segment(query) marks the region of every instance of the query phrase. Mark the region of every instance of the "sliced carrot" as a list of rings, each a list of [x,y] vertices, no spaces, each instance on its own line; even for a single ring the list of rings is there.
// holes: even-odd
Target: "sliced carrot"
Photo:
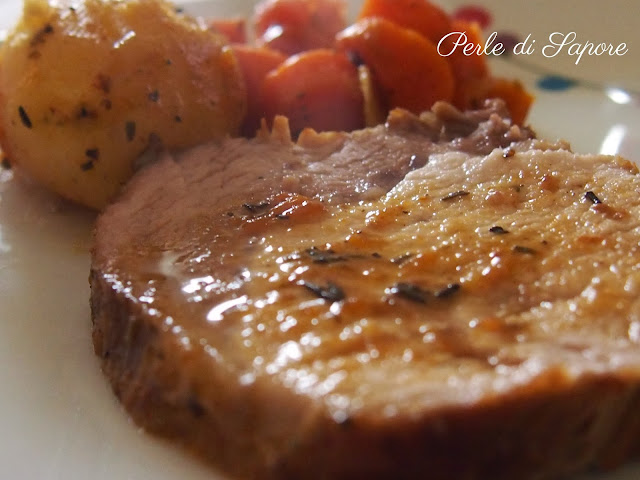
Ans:
[[[513,122],[520,125],[524,123],[534,98],[524,87],[519,81],[502,78],[497,78],[489,76],[483,79],[465,84],[464,89],[458,91],[457,94],[463,93],[464,97],[458,97],[459,103],[453,103],[459,108],[463,110],[481,108],[486,99],[495,98],[500,98],[505,101],[509,115]]]
[[[295,137],[307,126],[319,131],[342,130],[349,131],[364,127],[364,122],[362,93],[360,89],[357,69],[344,54],[327,49],[317,49],[292,56],[281,65],[266,76],[262,88],[262,96],[269,121],[277,114],[288,116],[292,133]]]
[[[478,96],[482,96],[489,76],[489,70],[486,55],[465,55],[460,47],[453,51],[453,37],[446,37],[441,48],[441,52],[454,52],[446,57],[450,64],[454,75],[456,85],[453,102],[459,109],[473,108]],[[478,24],[456,19],[452,23],[452,32],[461,32],[465,34],[468,42],[476,45],[485,46],[481,30]]]
[[[246,32],[246,20],[242,18],[235,18],[223,19],[212,19],[207,22],[210,29],[225,36],[229,43],[246,43],[247,39]]]
[[[461,83],[457,82],[453,99],[451,103],[459,109],[462,110],[475,109],[480,108],[487,97],[487,93],[491,83],[491,77],[486,77],[477,80]]]
[[[497,97],[505,101],[513,122],[521,125],[525,120],[533,100],[533,98],[518,81],[492,77],[490,74],[486,55],[465,55],[459,47],[447,58],[452,67],[456,83],[456,87],[453,101],[454,105],[461,109],[471,109],[480,107],[485,99]],[[468,42],[478,45],[484,46],[480,25],[476,23],[471,23],[464,20],[454,19],[452,23],[453,32],[464,32]],[[442,51],[451,51],[445,44]]]
[[[442,37],[451,31],[451,22],[449,16],[440,8],[427,0],[364,0],[358,19],[374,17],[383,17],[403,27],[412,29],[416,31],[437,44]]]
[[[268,73],[276,68],[286,60],[286,56],[280,52],[264,47],[257,47],[245,44],[233,44],[232,49],[239,63],[244,78],[247,94],[247,113],[242,128],[243,135],[252,137],[260,126],[260,121],[266,114],[261,95],[262,85],[264,80]]]
[[[330,48],[333,44],[335,34],[346,27],[346,5],[344,0],[264,0],[255,7],[254,13],[256,41],[259,45],[265,45],[290,55],[313,49],[324,48]]]
[[[412,30],[401,27],[390,21],[378,16],[361,20],[339,33],[336,38],[336,47],[354,57],[368,66],[377,81],[382,99],[387,109],[401,107],[417,113],[430,108],[438,100],[451,101],[454,91],[454,81],[450,66],[445,57],[439,55],[435,46],[431,41]]]
[[[530,93],[526,91],[521,83],[517,80],[513,80],[502,78],[492,78],[485,98],[492,98],[496,97],[501,98],[505,101],[513,122],[520,125],[524,123],[534,98]]]
[[[465,55],[462,49],[458,48],[451,56],[447,57],[452,63],[452,67],[456,79],[463,81],[467,81],[472,79],[485,77],[489,74],[489,70],[487,62],[487,55],[478,55],[474,54],[470,55]],[[452,25],[452,32],[464,32],[468,42],[477,45],[483,46],[485,44],[480,26],[476,23],[468,22],[461,20],[453,20]],[[443,50],[448,50],[443,46]]]

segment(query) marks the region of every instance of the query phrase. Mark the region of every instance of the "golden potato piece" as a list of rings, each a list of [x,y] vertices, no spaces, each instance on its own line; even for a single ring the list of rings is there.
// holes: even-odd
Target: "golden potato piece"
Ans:
[[[26,0],[22,19],[0,49],[0,143],[11,162],[49,188],[67,198],[96,209],[103,208],[133,172],[133,163],[156,137],[166,148],[184,148],[211,139],[238,132],[246,107],[246,94],[240,70],[231,50],[225,47],[222,39],[194,20],[176,13],[173,6],[158,0],[86,0],[69,2]]]

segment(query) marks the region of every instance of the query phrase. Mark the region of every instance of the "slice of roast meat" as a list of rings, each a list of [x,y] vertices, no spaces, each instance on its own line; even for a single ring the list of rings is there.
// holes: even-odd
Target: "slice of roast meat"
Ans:
[[[636,455],[640,446],[640,180],[636,166],[619,158],[571,153],[566,144],[536,140],[530,130],[512,126],[495,101],[482,110],[462,114],[444,103],[420,117],[394,110],[385,125],[347,134],[303,132],[294,144],[282,119],[254,140],[231,139],[163,157],[137,174],[120,197],[97,220],[90,278],[95,349],[118,397],[139,425],[189,447],[234,477],[274,479],[365,479],[496,480],[557,478],[593,466],[609,467]]]

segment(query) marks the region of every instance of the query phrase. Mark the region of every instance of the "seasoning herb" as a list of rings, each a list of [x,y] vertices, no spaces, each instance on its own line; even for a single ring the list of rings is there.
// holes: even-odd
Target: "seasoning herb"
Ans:
[[[111,87],[111,77],[107,76],[109,75],[100,74],[96,76],[95,82],[95,86],[106,94],[110,93]]]
[[[415,254],[408,252],[396,257],[395,257],[391,259],[391,263],[397,264],[400,265],[402,264],[407,260],[409,259]]]
[[[593,191],[587,191],[585,194],[586,199],[588,200],[593,204],[602,204],[602,202],[596,195]]]
[[[93,160],[88,160],[80,165],[81,170],[83,171],[87,171],[93,169],[94,165],[94,164]]]
[[[95,118],[98,116],[97,115],[96,111],[88,109],[85,105],[81,105],[78,110],[76,116],[78,119],[89,118]]]
[[[348,260],[348,256],[339,254],[337,254],[334,250],[330,249],[322,250],[314,246],[304,251],[312,259],[313,263],[324,264],[334,263]]]
[[[18,111],[21,121],[25,127],[29,128],[30,130],[32,127],[32,122],[23,106],[18,106]]]
[[[436,292],[435,295],[436,298],[445,298],[449,297],[459,291],[461,287],[459,284],[455,283],[448,285],[444,288]]]
[[[247,210],[250,212],[255,213],[261,211],[270,206],[270,203],[266,201],[262,201],[262,202],[254,204],[248,203],[244,203],[242,206]]]
[[[332,249],[328,248],[324,250],[314,246],[310,247],[303,252],[311,258],[312,262],[318,264],[328,264],[346,261],[353,259],[363,259],[368,257],[364,254],[352,253],[337,253]],[[380,254],[376,253],[371,255],[376,258],[381,258]],[[297,258],[301,258],[299,254]]]
[[[432,295],[430,291],[424,289],[417,285],[405,282],[400,282],[385,290],[386,293],[399,296],[415,302],[424,304]]]
[[[503,227],[499,226],[493,226],[488,230],[492,233],[500,235],[501,234],[506,234],[510,232],[506,230]]]
[[[274,217],[277,219],[282,220],[286,220],[290,219],[289,215],[283,214],[279,214]]]
[[[449,194],[441,199],[441,201],[450,201],[457,198],[462,197],[468,196],[470,193],[466,191],[462,190],[455,192]]]
[[[88,149],[85,151],[85,155],[89,158],[93,160],[98,160],[99,158],[99,149],[95,148],[90,148],[92,149]]]
[[[6,156],[2,156],[1,165],[3,169],[11,169],[11,164],[9,160]]]
[[[148,97],[150,101],[154,102],[158,102],[159,98],[159,94],[158,90],[154,90],[148,94]]]
[[[320,298],[333,302],[337,302],[342,300],[346,297],[343,291],[338,285],[330,281],[329,281],[326,286],[322,286],[314,283],[308,282],[303,282],[302,285],[313,293]]]
[[[36,45],[44,43],[45,39],[45,36],[51,34],[54,30],[52,24],[46,24],[43,28],[36,32],[33,38],[31,39],[30,44],[31,47],[35,47]]]
[[[187,403],[187,407],[194,417],[200,418],[206,413],[205,409],[195,396],[189,396]]]
[[[136,129],[136,122],[132,121],[127,121],[125,124],[125,131],[126,137],[128,141],[132,141],[135,137]]]
[[[529,254],[535,254],[536,252],[535,250],[529,247],[518,245],[513,246],[513,251],[518,253]]]
[[[182,121],[182,120],[181,116],[177,115],[174,118],[175,122],[177,123],[181,123]]]
[[[359,67],[363,65],[365,63],[361,56],[356,51],[350,50],[346,52],[349,60],[355,67]]]

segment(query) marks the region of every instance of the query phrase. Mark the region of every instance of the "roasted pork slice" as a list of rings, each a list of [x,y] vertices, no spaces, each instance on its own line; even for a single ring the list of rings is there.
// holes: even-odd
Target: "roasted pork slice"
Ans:
[[[640,443],[640,180],[636,166],[618,157],[573,154],[565,143],[537,140],[531,131],[510,124],[495,101],[484,109],[463,114],[443,103],[419,117],[400,110],[392,112],[385,125],[348,134],[304,132],[292,142],[284,118],[254,140],[231,139],[176,154],[167,153],[137,174],[121,196],[97,220],[90,278],[95,350],[117,395],[138,425],[189,447],[234,477],[274,479],[380,479],[481,480],[558,478],[592,466],[610,467],[637,455]]]

